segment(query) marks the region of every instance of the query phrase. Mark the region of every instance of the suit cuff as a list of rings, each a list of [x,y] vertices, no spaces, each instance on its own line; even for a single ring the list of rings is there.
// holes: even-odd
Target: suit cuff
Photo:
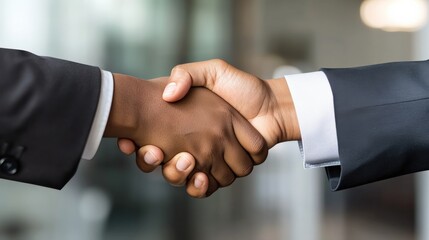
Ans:
[[[302,139],[299,143],[304,162],[304,167],[308,168],[334,166],[340,165],[338,149],[338,145],[336,129],[333,96],[329,82],[326,76],[322,71],[308,73],[291,75],[285,76],[288,86],[290,90],[296,111],[301,133]]]
[[[113,77],[111,73],[100,69],[101,73],[101,86],[100,97],[98,102],[97,109],[87,141],[84,150],[82,158],[88,160],[92,159],[96,153],[102,139],[109,115],[113,96],[114,85],[113,82]]]

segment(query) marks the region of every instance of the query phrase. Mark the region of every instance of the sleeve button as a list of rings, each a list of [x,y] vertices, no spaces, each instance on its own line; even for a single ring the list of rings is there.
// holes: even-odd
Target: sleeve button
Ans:
[[[7,156],[5,157],[1,157],[0,160],[0,171],[5,174],[11,175],[15,175],[18,171],[18,167],[19,168],[17,159]]]

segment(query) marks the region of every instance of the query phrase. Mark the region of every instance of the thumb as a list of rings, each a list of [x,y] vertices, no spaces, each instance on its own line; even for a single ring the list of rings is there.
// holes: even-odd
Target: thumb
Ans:
[[[188,92],[192,84],[192,79],[189,73],[182,69],[175,67],[172,71],[172,72],[168,81],[168,83],[165,88],[162,96],[165,101],[170,102],[174,102],[178,101],[184,97]]]
[[[163,99],[168,102],[175,102],[183,98],[188,92],[191,87],[205,87],[213,91],[219,72],[222,72],[227,65],[225,61],[217,59],[207,61],[184,64],[178,65],[174,67],[172,71],[167,85],[163,93]]]

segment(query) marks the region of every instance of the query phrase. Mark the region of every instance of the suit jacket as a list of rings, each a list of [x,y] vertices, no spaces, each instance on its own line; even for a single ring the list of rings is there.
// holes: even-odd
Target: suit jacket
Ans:
[[[411,62],[393,63],[346,69],[323,69],[329,80],[333,94],[339,153],[341,167],[330,167],[326,168],[331,188],[337,190],[351,187],[384,179],[415,172],[429,169],[429,61],[422,62]]]
[[[96,110],[100,92],[101,74],[98,68],[46,57],[40,57],[24,51],[0,49],[0,178],[35,184],[60,189],[74,175],[83,152]]]
[[[75,173],[88,137],[100,95],[101,75],[98,68],[46,57],[40,57],[27,52],[0,48],[0,178],[35,184],[61,189]],[[331,187],[334,191],[405,174],[429,169],[429,62],[417,62],[391,63],[364,67],[344,69],[323,69],[329,80],[333,93],[339,152],[342,167],[330,167],[326,169]]]

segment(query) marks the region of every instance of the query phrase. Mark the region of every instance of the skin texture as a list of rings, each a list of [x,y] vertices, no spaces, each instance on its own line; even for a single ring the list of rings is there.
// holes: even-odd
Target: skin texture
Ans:
[[[177,163],[178,159],[189,160],[190,165],[195,165],[194,170],[205,174],[208,180],[206,197],[221,187],[229,186],[238,177],[247,176],[252,170],[254,164],[259,164],[265,160],[267,153],[267,147],[265,141],[256,129],[233,108],[221,98],[207,89],[201,88],[192,89],[181,101],[172,104],[161,100],[162,93],[169,78],[161,78],[148,81],[143,81],[126,75],[114,74],[115,87],[111,111],[105,132],[105,137],[117,137],[131,139],[138,147],[152,144],[162,149],[162,153],[155,154]],[[144,159],[137,158],[137,164],[143,171],[147,171],[145,163]],[[174,183],[183,179],[170,179],[170,182]],[[190,162],[195,158],[195,163]],[[199,181],[193,179],[194,183]]]
[[[169,86],[163,94],[163,100],[170,102],[176,102],[183,98],[188,92],[191,87],[204,87],[212,91],[225,100],[237,110],[264,136],[269,148],[280,142],[301,139],[300,132],[293,101],[286,82],[284,78],[274,79],[264,81],[252,75],[238,69],[221,60],[215,60],[179,65],[173,69],[169,80]],[[163,175],[169,183],[173,177],[184,179],[191,173],[188,171],[180,171],[172,165],[164,167]],[[188,181],[187,190],[190,195],[198,197],[204,195],[204,188],[196,188],[192,183]],[[133,148],[133,143],[125,139],[120,139],[118,143],[120,149],[129,148]],[[197,175],[204,180],[204,174],[200,173]],[[137,158],[142,158],[142,155],[138,155]],[[173,91],[171,86],[175,86]]]
[[[163,93],[163,99],[169,102],[176,102],[186,95],[191,86],[195,87],[202,86],[212,91],[229,103],[237,110],[264,136],[269,148],[280,142],[300,139],[300,132],[292,98],[284,78],[272,79],[264,81],[248,73],[242,71],[221,60],[215,60],[186,64],[176,66],[172,71],[169,83],[173,82],[177,85],[176,92],[169,95]]]

